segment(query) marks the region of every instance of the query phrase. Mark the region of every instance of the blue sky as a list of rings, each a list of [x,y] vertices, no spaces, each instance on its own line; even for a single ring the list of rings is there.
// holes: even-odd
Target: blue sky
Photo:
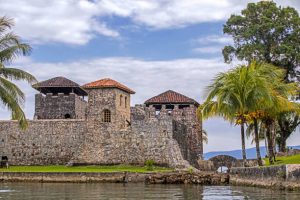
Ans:
[[[141,104],[147,99],[166,90],[171,89],[203,102],[205,87],[217,73],[230,69],[234,64],[224,64],[221,52],[223,46],[232,42],[230,37],[222,34],[222,26],[231,13],[238,13],[251,1],[237,0],[221,0],[217,1],[197,0],[92,0],[54,0],[50,1],[38,0],[0,0],[0,15],[5,15],[15,19],[14,31],[33,47],[32,55],[18,59],[11,65],[29,71],[40,80],[44,80],[57,76],[64,76],[81,84],[107,77],[112,78],[128,86],[136,91],[131,104]],[[205,147],[205,151],[240,149],[239,129],[220,119],[211,119],[204,122],[204,126],[209,136],[209,142]],[[28,117],[32,119],[34,110],[34,96],[36,92],[29,86],[23,83],[18,83],[26,93],[26,103],[24,108]],[[286,0],[278,0],[277,3],[283,6],[294,6],[299,12],[300,8],[300,1]],[[299,144],[299,131],[288,141],[289,145]],[[9,119],[10,115],[3,107],[0,114],[1,119]],[[247,147],[251,146],[249,138]]]

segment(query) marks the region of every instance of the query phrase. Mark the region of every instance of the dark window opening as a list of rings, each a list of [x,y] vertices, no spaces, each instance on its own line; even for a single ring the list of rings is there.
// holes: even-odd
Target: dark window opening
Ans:
[[[71,115],[69,114],[65,114],[64,117],[66,119],[70,119],[71,117]]]
[[[174,105],[166,105],[166,109],[169,110],[173,110],[174,109]]]
[[[121,107],[122,105],[122,101],[123,97],[124,96],[120,95],[120,103],[119,101],[120,105]]]
[[[103,111],[102,120],[102,122],[111,122],[111,114],[110,110],[106,109]]]
[[[162,109],[162,105],[153,105],[153,107],[157,110],[161,110]]]
[[[183,109],[187,107],[190,107],[190,105],[179,105],[179,109]]]
[[[127,97],[125,97],[125,108],[127,108]]]

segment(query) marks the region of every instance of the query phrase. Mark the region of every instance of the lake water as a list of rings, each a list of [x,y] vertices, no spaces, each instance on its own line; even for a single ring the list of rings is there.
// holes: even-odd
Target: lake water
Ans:
[[[182,199],[193,199],[216,200],[227,200],[231,199],[235,200],[246,199],[244,200],[261,199],[267,200],[275,199],[296,200],[300,200],[300,192],[285,191],[266,189],[262,189],[250,187],[218,186],[177,185],[156,185],[134,184],[114,184],[92,183],[87,184],[63,183],[0,183],[0,198],[3,199],[14,200],[18,199],[27,200],[55,200],[63,199],[68,200],[76,200],[74,199],[85,200],[120,200],[127,199],[132,200],[139,199],[169,199],[173,200]]]

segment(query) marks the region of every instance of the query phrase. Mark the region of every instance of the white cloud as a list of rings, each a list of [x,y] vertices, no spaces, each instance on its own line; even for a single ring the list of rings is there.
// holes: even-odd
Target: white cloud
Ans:
[[[192,51],[196,53],[207,54],[221,53],[222,51],[222,47],[220,46],[209,46],[205,47],[202,47],[194,48]]]
[[[222,35],[208,35],[210,36],[200,37],[192,41],[198,44],[205,44],[203,45],[210,44],[217,44],[224,45],[232,43],[233,41],[231,37]]]
[[[116,37],[120,34],[118,32],[110,29],[103,22],[94,20],[97,15],[101,15],[101,13],[92,2],[83,0],[53,0],[49,1],[39,0],[25,0],[27,1],[19,0],[0,0],[0,13],[12,18],[14,18],[16,26],[15,31],[26,39],[36,43],[53,42],[59,42],[73,44],[84,44],[93,38],[96,33],[112,37]]]
[[[135,24],[140,25],[144,25],[153,29],[160,29],[182,27],[193,24],[225,20],[233,13],[237,13],[245,7],[247,3],[254,1],[232,0],[220,0],[216,1],[198,0],[134,0],[92,0],[53,0],[49,1],[41,0],[0,0],[0,13],[16,19],[16,31],[24,38],[36,43],[55,42],[59,42],[73,44],[85,44],[98,34],[104,35],[110,37],[117,37],[121,34],[116,30],[109,27],[110,25],[106,23],[103,17],[114,16],[122,17],[130,19]],[[299,9],[300,7],[299,3],[291,0],[287,1],[279,0],[277,2],[285,6],[290,5],[294,6]]]

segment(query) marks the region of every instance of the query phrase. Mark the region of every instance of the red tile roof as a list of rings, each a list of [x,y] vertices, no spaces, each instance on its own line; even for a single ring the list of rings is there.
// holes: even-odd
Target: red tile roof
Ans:
[[[131,94],[135,94],[135,92],[126,86],[116,81],[109,78],[105,78],[105,79],[98,80],[90,83],[88,83],[82,86],[85,89],[105,88],[117,88],[124,91],[129,93]]]
[[[199,105],[199,103],[193,99],[181,94],[171,90],[169,90],[167,91],[149,99],[144,103],[147,104],[172,104],[170,103],[177,104],[192,104]]]

